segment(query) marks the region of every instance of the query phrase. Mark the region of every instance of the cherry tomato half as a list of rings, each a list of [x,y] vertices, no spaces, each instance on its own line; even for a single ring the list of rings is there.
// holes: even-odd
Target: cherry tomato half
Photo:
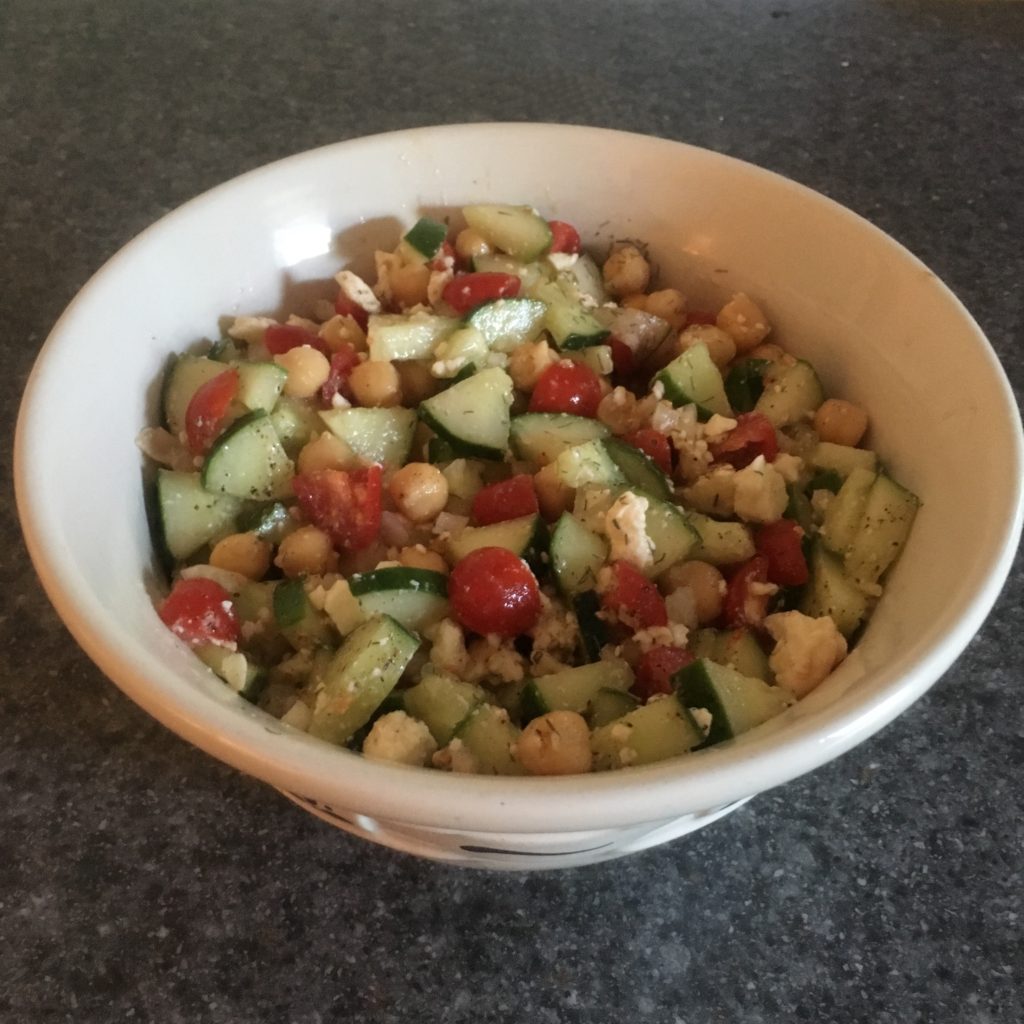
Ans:
[[[562,221],[553,220],[548,222],[552,237],[549,253],[559,253],[576,254],[581,251],[581,241],[579,233],[571,224]]]
[[[635,629],[643,629],[656,626],[667,626],[668,619],[665,601],[655,585],[630,563],[620,560],[612,563],[613,583],[600,597],[604,608],[615,613],[622,622]]]
[[[739,469],[748,465],[762,454],[767,462],[773,461],[778,453],[778,441],[774,426],[764,415],[756,412],[742,413],[737,418],[737,426],[721,439],[710,446],[715,461],[728,463]]]
[[[540,594],[536,578],[525,562],[508,549],[497,547],[485,547],[473,551],[458,562],[449,576],[448,594],[453,614],[465,628],[482,635],[493,633],[502,636],[514,636],[530,630],[539,619],[541,608]]]
[[[726,593],[723,602],[722,616],[726,626],[733,629],[745,626],[760,626],[765,617],[769,595],[757,591],[768,582],[768,559],[761,554],[756,556],[741,564],[733,571],[728,580]]]
[[[213,643],[228,644],[236,642],[239,635],[239,621],[230,595],[226,589],[212,580],[197,577],[178,580],[159,609],[159,616],[175,635],[191,644]]]
[[[633,350],[624,342],[613,335],[608,338],[608,343],[611,348],[611,353],[614,373],[618,376],[628,376],[634,371],[635,359]]]
[[[521,280],[517,275],[497,272],[476,272],[455,276],[445,287],[442,293],[442,299],[459,315],[467,313],[481,304],[503,298],[515,297],[520,292]]]
[[[231,368],[204,382],[195,392],[186,407],[185,424],[188,446],[191,453],[197,456],[205,453],[221,431],[228,409],[238,392],[239,376],[237,369]]]
[[[367,330],[369,314],[368,311],[343,293],[339,293],[335,301],[335,311],[338,315],[350,317],[355,320],[364,332]]]
[[[693,662],[695,658],[694,653],[679,646],[658,646],[642,655],[635,669],[635,679],[631,692],[645,702],[657,694],[670,694],[673,690],[671,679],[675,672]]]
[[[331,408],[334,396],[339,393],[350,402],[353,398],[348,382],[351,372],[359,362],[358,354],[353,346],[346,343],[331,355],[329,375],[325,383],[321,386],[320,395],[321,404],[326,408]]]
[[[473,520],[479,526],[487,525],[538,513],[539,506],[532,475],[520,474],[509,479],[482,488],[474,497],[472,507]]]
[[[530,400],[529,412],[559,412],[594,418],[602,397],[602,389],[599,376],[585,364],[568,360],[561,360],[544,370],[537,381]]]
[[[809,572],[802,544],[803,531],[797,523],[788,519],[781,519],[774,522],[764,524],[758,529],[755,539],[756,552],[768,560],[767,579],[771,582],[783,586],[799,586],[808,582]]]
[[[310,521],[330,536],[333,544],[339,549],[353,551],[367,547],[377,539],[380,531],[382,512],[382,469],[380,465],[373,465],[367,468],[350,472],[334,469],[321,469],[293,477],[293,487],[300,506]]]
[[[306,345],[316,349],[326,355],[330,355],[325,343],[316,333],[297,325],[289,324],[275,324],[266,328],[264,335],[264,343],[269,352],[273,355],[282,354],[292,349]]]
[[[628,443],[646,454],[665,473],[671,475],[672,470],[671,446],[667,436],[652,428],[642,428],[622,438]]]

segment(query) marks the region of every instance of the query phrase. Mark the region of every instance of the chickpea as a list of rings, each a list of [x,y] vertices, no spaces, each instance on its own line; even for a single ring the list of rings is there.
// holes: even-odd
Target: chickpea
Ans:
[[[409,308],[422,303],[426,303],[430,274],[430,269],[427,264],[416,262],[393,267],[390,272],[389,281],[391,294],[394,300],[403,308]]]
[[[814,427],[822,441],[854,447],[860,442],[867,428],[868,421],[866,412],[859,405],[840,399],[828,399],[816,411],[813,422]]]
[[[589,729],[583,717],[576,712],[564,710],[558,710],[534,719],[524,729],[516,744],[516,757],[528,773],[535,775],[562,775],[586,773],[590,771],[592,760]]]
[[[623,307],[645,312],[647,311],[647,304],[648,296],[643,293],[636,293],[624,297],[619,300],[619,305]]]
[[[337,469],[344,470],[356,468],[358,460],[347,443],[328,431],[319,435],[307,443],[300,451],[297,458],[297,468],[300,473],[309,473],[324,469]]]
[[[466,228],[459,232],[455,241],[455,249],[457,254],[465,260],[470,260],[476,257],[490,254],[492,250],[490,245],[482,235],[474,229]]]
[[[645,311],[666,321],[675,329],[679,330],[684,326],[686,319],[686,299],[677,289],[669,288],[650,293],[646,298]]]
[[[358,352],[365,352],[367,348],[366,334],[354,318],[346,315],[334,315],[321,325],[318,334],[332,352],[340,351],[345,345],[350,345]]]
[[[562,513],[571,509],[574,501],[575,491],[563,483],[558,474],[555,464],[551,463],[541,468],[534,476],[534,484],[540,510],[544,518],[550,522],[558,519]]]
[[[310,398],[324,385],[330,373],[330,363],[322,353],[310,346],[304,345],[274,356],[274,362],[288,373],[283,389],[285,394],[297,398]]]
[[[764,342],[749,350],[747,354],[752,358],[763,359],[772,362],[781,362],[786,358],[786,354],[781,347],[773,343]]]
[[[507,370],[516,388],[525,392],[532,392],[541,374],[557,361],[557,357],[552,351],[546,339],[541,339],[535,342],[527,342],[519,345],[510,354]]]
[[[641,251],[634,244],[627,243],[614,247],[603,267],[603,277],[606,288],[615,298],[646,291],[650,281],[651,272],[649,263]]]
[[[723,368],[729,364],[736,355],[736,344],[730,335],[716,326],[695,324],[684,329],[679,336],[679,347],[681,352],[699,343],[705,344],[712,362],[719,368]]]
[[[694,597],[698,622],[702,624],[716,620],[721,613],[725,588],[725,582],[722,573],[714,566],[708,563],[694,560],[679,563],[667,571],[662,582],[670,592],[682,586],[689,588]]]
[[[449,571],[447,562],[441,554],[426,548],[422,543],[401,548],[399,555],[399,561],[405,567],[429,570],[445,574]]]
[[[436,393],[438,382],[430,372],[430,363],[418,360],[399,361],[394,365],[398,374],[403,403],[407,406],[417,405],[421,402]]]
[[[219,541],[212,550],[209,561],[211,565],[223,570],[240,574],[252,580],[260,580],[269,569],[272,549],[269,543],[261,539],[251,532],[230,535]]]
[[[279,547],[275,563],[288,577],[295,577],[305,575],[322,574],[336,570],[338,561],[329,536],[317,527],[309,525],[298,529],[284,538]]]
[[[762,342],[770,332],[771,328],[765,315],[758,305],[744,293],[737,293],[719,312],[716,319],[717,326],[728,333],[733,339],[739,352],[745,352]]]
[[[441,470],[432,464],[412,462],[399,469],[392,477],[388,486],[389,492],[399,512],[415,523],[421,523],[433,519],[445,508],[449,494],[448,482]]]
[[[393,407],[401,404],[402,396],[400,378],[397,370],[391,362],[370,360],[361,363],[353,368],[349,377],[349,383],[353,396],[360,405],[374,407]]]

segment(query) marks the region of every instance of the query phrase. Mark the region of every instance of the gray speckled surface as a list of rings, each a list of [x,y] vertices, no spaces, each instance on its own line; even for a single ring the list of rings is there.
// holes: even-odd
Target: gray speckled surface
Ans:
[[[367,846],[305,815],[271,791],[198,753],[135,709],[80,653],[50,609],[27,562],[9,495],[3,506],[0,722],[0,1020],[6,1021],[543,1022],[643,1020],[668,1024],[758,1024],[775,1021],[1020,1023],[1024,748],[1020,561],[991,619],[954,669],[901,720],[839,762],[756,800],[708,831],[622,862],[534,877],[464,873]],[[149,222],[210,185],[285,154],[373,131],[454,120],[527,119],[590,123],[661,134],[735,154],[798,179],[869,217],[917,253],[957,291],[992,339],[1019,394],[1024,378],[1024,305],[1021,298],[1024,5],[829,3],[812,0],[592,3],[392,3],[376,18],[341,0],[185,0],[181,3],[8,0],[0,7],[0,301],[4,359],[0,411],[10,437],[21,389],[38,347],[66,302],[103,261]]]

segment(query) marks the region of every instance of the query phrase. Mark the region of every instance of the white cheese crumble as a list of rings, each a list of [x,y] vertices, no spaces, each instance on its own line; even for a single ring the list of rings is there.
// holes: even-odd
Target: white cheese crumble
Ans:
[[[710,418],[704,425],[704,435],[706,439],[715,440],[732,431],[737,425],[737,420],[715,413]]]
[[[348,300],[357,305],[367,312],[373,314],[380,313],[382,308],[380,301],[371,288],[363,279],[351,271],[344,270],[335,275],[335,279],[342,293]]]
[[[745,521],[766,523],[775,521],[782,517],[789,500],[785,478],[760,456],[746,467],[738,471],[735,476],[734,509],[737,516]]]
[[[346,636],[365,620],[365,615],[361,606],[351,591],[347,580],[339,579],[327,592],[323,600],[323,608],[342,636]]]
[[[578,254],[574,253],[554,252],[547,255],[546,260],[557,272],[561,272],[569,270],[575,265],[579,258]]]
[[[689,631],[685,625],[675,622],[670,622],[668,626],[654,626],[635,632],[633,638],[643,654],[657,647],[664,646],[671,646],[686,647],[688,640]]]
[[[265,332],[268,327],[276,324],[275,319],[264,317],[241,316],[235,318],[231,326],[227,331],[229,337],[251,344],[261,343]]]
[[[375,760],[383,760],[416,766],[426,766],[437,749],[437,745],[426,724],[401,710],[397,710],[383,715],[375,721],[363,744],[362,751],[366,757]]]
[[[803,469],[803,459],[798,456],[780,451],[771,464],[783,477],[787,483],[797,483]]]
[[[803,697],[820,683],[847,654],[847,643],[830,616],[813,618],[796,611],[787,611],[767,616],[764,621],[765,628],[776,641],[776,645],[769,657],[769,663],[778,684],[790,690],[798,697]]]
[[[649,504],[646,498],[627,491],[616,499],[605,515],[605,531],[611,546],[610,561],[624,560],[641,570],[653,564],[653,544],[646,531],[646,514]]]

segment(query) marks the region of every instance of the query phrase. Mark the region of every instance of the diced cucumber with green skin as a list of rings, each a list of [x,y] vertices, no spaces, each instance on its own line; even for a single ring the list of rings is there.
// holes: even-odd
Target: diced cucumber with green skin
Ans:
[[[499,547],[507,549],[527,561],[532,561],[545,546],[546,530],[543,519],[538,515],[530,515],[482,527],[465,527],[447,540],[448,557],[454,562],[458,562],[473,551],[486,547]]]
[[[274,620],[280,634],[298,651],[326,644],[336,639],[336,633],[329,618],[313,606],[306,593],[303,580],[298,578],[279,582],[273,592],[273,604]]]
[[[244,585],[234,599],[235,612],[243,625],[249,622],[254,628],[245,642],[245,654],[251,654],[259,661],[267,665],[275,665],[291,653],[291,646],[278,630],[274,617],[274,593],[279,581],[254,581]]]
[[[515,259],[527,263],[538,258],[550,247],[552,236],[547,221],[529,207],[498,204],[480,204],[464,207],[462,211],[468,225],[482,235],[487,242]]]
[[[244,353],[235,340],[229,337],[223,337],[213,344],[208,354],[209,358],[221,363],[227,364],[237,362],[243,359]]]
[[[614,363],[611,346],[604,344],[599,344],[575,350],[566,350],[565,355],[573,361],[587,367],[599,376],[608,376],[614,372]]]
[[[815,530],[815,524],[814,511],[806,492],[798,484],[787,484],[787,490],[789,498],[784,514],[784,518],[791,519],[797,522],[807,535]]]
[[[603,440],[593,440],[562,451],[554,461],[559,481],[566,486],[574,489],[589,485],[596,485],[604,487],[614,487],[627,484],[626,477],[609,455]]]
[[[608,428],[598,420],[564,413],[527,413],[516,417],[511,420],[510,437],[512,449],[517,458],[530,461],[539,466],[546,465],[556,459],[564,450],[592,441],[608,437]]]
[[[868,496],[876,480],[876,473],[867,469],[854,469],[826,509],[820,532],[821,538],[830,550],[842,556],[846,553],[860,526]]]
[[[395,468],[403,466],[408,459],[417,422],[415,410],[400,407],[386,408],[357,407],[326,410],[319,413],[323,422],[334,435],[344,441],[360,460],[368,464],[376,463]]]
[[[831,469],[823,469],[815,473],[807,482],[805,489],[808,494],[812,494],[816,490],[828,490],[834,494],[838,493],[844,482],[844,476]]]
[[[627,346],[633,352],[634,366],[640,366],[661,347],[671,333],[671,325],[663,319],[645,311],[622,307],[609,308],[601,307],[593,311],[594,318],[617,339]]]
[[[777,428],[803,420],[818,409],[824,400],[824,390],[812,366],[803,360],[792,365],[772,364],[765,372],[764,389],[755,406],[755,411],[761,413]]]
[[[419,417],[432,429],[451,444],[458,454],[469,457],[501,460],[508,449],[510,422],[510,410],[513,398],[513,387],[511,379],[502,369],[494,367],[481,371],[421,403],[419,407]]]
[[[588,254],[581,252],[569,267],[559,272],[559,276],[575,294],[588,300],[596,307],[602,307],[609,299],[604,284],[601,270]]]
[[[394,361],[423,360],[431,357],[437,345],[458,327],[459,320],[420,311],[410,314],[374,314],[369,317],[367,331],[367,342],[371,361]]]
[[[705,658],[733,669],[743,675],[771,682],[774,677],[770,667],[768,657],[755,636],[749,629],[719,630],[705,627],[697,633],[691,642],[691,649],[697,658]]]
[[[354,575],[349,578],[349,588],[368,617],[382,614],[389,615],[409,630],[420,631],[445,617],[449,610],[447,595],[447,576],[431,570],[403,567],[388,567]]]
[[[545,266],[543,262],[534,262],[524,263],[501,253],[491,253],[473,258],[473,271],[511,274],[520,277],[522,292],[532,297],[532,290],[543,283],[550,281],[553,276],[553,269]]]
[[[875,584],[899,555],[908,537],[920,504],[916,496],[881,472],[875,479],[866,499],[856,532],[846,551],[844,562],[847,573],[861,584]]]
[[[239,387],[236,397],[249,411],[261,409],[269,413],[276,405],[288,376],[287,371],[271,362],[240,362],[235,366],[239,375]]]
[[[162,422],[176,438],[185,430],[185,418],[189,403],[200,386],[225,372],[227,367],[222,363],[204,356],[180,355],[170,360],[164,375],[161,398]]]
[[[859,469],[875,472],[877,468],[877,456],[873,451],[827,442],[819,442],[810,453],[808,460],[811,466],[821,470],[830,471],[844,478],[848,477],[854,470]]]
[[[202,485],[211,492],[256,500],[268,500],[287,495],[294,472],[294,467],[281,444],[270,417],[259,409],[239,419],[220,435],[207,456],[202,472]]]
[[[598,617],[598,613],[601,609],[600,599],[594,589],[577,594],[572,600],[573,608],[579,630],[581,655],[588,663],[600,660],[602,648],[609,642],[609,630],[604,620]]]
[[[684,351],[656,375],[655,380],[663,385],[665,397],[675,406],[695,404],[700,419],[705,420],[715,413],[728,417],[732,411],[726,395],[721,373],[712,360],[705,344],[698,343]]]
[[[634,672],[624,660],[608,660],[575,667],[529,680],[524,690],[522,701],[523,722],[557,710],[569,710],[583,714],[600,689],[606,688],[621,691],[628,691],[634,683]]]
[[[508,352],[522,344],[535,340],[542,330],[546,309],[544,303],[528,298],[506,298],[483,304],[472,311],[466,318],[466,323],[480,332],[489,348],[501,352]]]
[[[392,690],[419,646],[419,640],[394,620],[385,615],[362,624],[346,638],[319,678],[309,733],[336,744],[344,744],[370,717]]]
[[[525,771],[515,758],[513,749],[521,734],[519,728],[514,725],[506,709],[490,704],[480,704],[456,729],[454,739],[458,739],[477,761],[478,774],[503,775],[522,775]]]
[[[454,461],[457,457],[455,450],[449,442],[439,437],[431,437],[427,444],[427,459],[429,463],[437,465]]]
[[[425,217],[419,219],[415,225],[404,235],[403,240],[424,260],[429,260],[435,257],[446,239],[447,235],[447,225]]]
[[[764,391],[764,375],[771,362],[763,359],[751,358],[733,366],[724,381],[726,396],[733,410],[738,413],[752,412]]]
[[[596,587],[598,570],[608,561],[609,546],[605,539],[589,530],[569,513],[563,513],[552,533],[549,546],[550,561],[559,589],[563,595],[570,598],[583,591],[592,590]]]
[[[189,473],[160,469],[157,474],[156,492],[160,527],[166,549],[176,561],[187,558],[204,545],[234,532],[237,518],[244,505],[238,498],[208,492],[203,486],[198,473]]]
[[[608,688],[601,688],[592,698],[584,714],[592,730],[596,729],[625,716],[638,707],[639,703],[638,699],[630,693]]]
[[[846,572],[840,559],[826,549],[822,541],[818,540],[813,545],[809,564],[810,576],[799,611],[811,617],[831,616],[838,630],[845,636],[850,638],[866,616],[871,602],[868,596]]]
[[[653,577],[659,575],[680,561],[692,556],[693,549],[699,544],[699,536],[687,516],[674,504],[663,501],[648,494],[643,496],[648,500],[648,506],[645,518],[645,530],[652,545],[652,564],[644,569],[645,576]]]
[[[258,701],[267,681],[267,673],[263,668],[246,659],[245,677],[240,688],[225,666],[225,661],[237,653],[229,649],[211,644],[202,644],[194,648],[195,654],[241,697],[254,704]]]
[[[310,441],[314,433],[321,431],[323,425],[316,410],[304,402],[282,394],[270,415],[271,422],[283,448],[290,457],[295,457],[302,447]]]
[[[458,329],[439,343],[434,352],[434,361],[431,365],[432,376],[457,381],[473,374],[477,365],[482,365],[489,353],[488,343],[483,334],[473,326],[466,326]]]
[[[704,736],[688,710],[674,695],[669,695],[632,710],[620,718],[594,729],[591,735],[594,770],[609,770],[654,763],[686,753],[702,743]]]
[[[261,539],[277,545],[289,534],[299,527],[299,522],[291,515],[287,506],[281,502],[277,501],[267,504],[251,505],[238,517],[237,526],[239,532],[253,532]]]
[[[577,489],[572,514],[578,520],[588,529],[595,533],[604,534],[606,514],[624,487],[611,488],[598,485],[586,485]]]
[[[756,552],[753,538],[749,529],[745,524],[733,521],[718,521],[699,513],[691,511],[687,513],[688,522],[698,535],[698,541],[688,554],[691,559],[705,561],[717,566],[730,565],[745,561],[754,556]]]
[[[709,746],[740,735],[782,713],[795,701],[791,693],[781,688],[770,686],[761,679],[747,676],[733,669],[702,658],[679,670],[672,678],[679,698],[688,708],[704,708],[713,716],[706,742]]]
[[[599,344],[611,334],[593,315],[580,304],[579,300],[567,295],[564,288],[557,282],[539,286],[534,294],[546,304],[546,309],[543,324],[559,349],[573,350]]]
[[[488,693],[481,687],[440,673],[425,674],[421,682],[403,692],[404,711],[426,724],[438,746],[444,746],[450,741],[456,730],[474,708],[489,701]]]
[[[651,458],[639,449],[617,438],[609,437],[603,441],[606,452],[622,473],[628,483],[661,500],[670,501],[673,495],[673,488],[670,480]]]

